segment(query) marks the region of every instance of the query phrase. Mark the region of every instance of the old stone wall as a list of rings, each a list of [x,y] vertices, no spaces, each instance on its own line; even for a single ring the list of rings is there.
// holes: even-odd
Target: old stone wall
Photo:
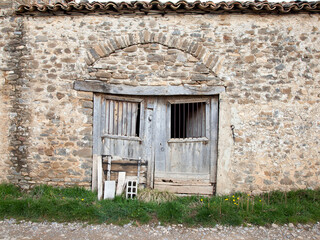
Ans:
[[[320,30],[319,15],[300,14],[296,15],[208,15],[136,15],[34,16],[3,17],[0,37],[2,65],[9,69],[2,69],[1,96],[5,100],[1,101],[1,119],[7,119],[8,124],[1,120],[1,158],[0,169],[10,167],[6,179],[26,186],[42,183],[57,185],[75,184],[90,186],[91,176],[93,94],[73,90],[73,81],[96,79],[112,84],[141,85],[217,85],[227,87],[222,100],[229,117],[220,121],[229,122],[230,141],[229,152],[218,159],[229,163],[226,169],[219,169],[217,182],[225,182],[228,187],[220,192],[248,191],[255,192],[283,189],[319,187],[320,161],[319,144],[320,128],[320,72]],[[17,65],[9,65],[11,60]]]

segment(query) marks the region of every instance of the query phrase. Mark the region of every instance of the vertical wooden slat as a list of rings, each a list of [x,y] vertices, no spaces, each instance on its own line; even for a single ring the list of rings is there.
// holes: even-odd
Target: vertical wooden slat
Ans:
[[[211,158],[210,167],[210,181],[212,182],[216,182],[217,162],[217,148],[218,120],[218,97],[215,97],[211,99],[211,111],[210,118],[211,116],[210,123],[210,135],[211,133],[210,139],[211,143],[210,160]]]
[[[208,106],[209,106],[211,105],[207,102],[205,103],[204,104],[202,112],[203,110],[203,118],[202,131],[202,135],[208,138],[210,137],[206,134],[207,116],[207,112],[206,114],[207,111],[206,110]]]
[[[110,100],[105,100],[105,133],[109,134],[109,126],[110,114],[109,110],[110,106]]]
[[[164,101],[158,98],[155,102],[155,118],[154,120],[156,124],[154,126],[154,133],[157,133],[154,135],[153,144],[154,151],[155,157],[155,174],[158,172],[164,172],[166,169],[166,157],[170,155],[166,155],[166,150],[167,146],[166,135],[168,134],[163,134],[164,133],[168,133],[169,132],[166,128],[165,121],[170,116],[169,112],[166,116]],[[159,133],[163,133],[162,134],[158,134]],[[163,147],[164,151],[162,149]]]
[[[92,191],[97,191],[98,189],[98,179],[97,172],[98,174],[97,170],[98,160],[98,155],[94,154],[93,157],[92,174]]]
[[[118,126],[117,135],[121,136],[122,135],[123,123],[122,125],[123,119],[123,101],[118,101],[118,123],[117,121]]]
[[[145,158],[147,162],[148,167],[147,176],[147,186],[151,187],[152,189],[154,186],[154,155],[153,153],[154,133],[153,131],[155,122],[153,118],[154,118],[154,99],[148,99],[145,103],[147,106],[146,110],[145,119],[144,147],[144,148],[141,150],[145,152]]]
[[[92,162],[93,160],[92,177],[92,190],[95,191],[98,189],[98,171],[97,166],[98,168],[97,160],[98,162],[98,157],[101,156],[102,147],[101,132],[100,128],[101,128],[100,118],[101,110],[101,104],[102,98],[98,95],[94,95],[94,99],[93,120],[93,157]]]
[[[101,128],[100,130],[102,134],[106,132],[106,126],[105,128],[106,124],[106,101],[103,97],[102,99],[101,104],[100,122]]]
[[[123,102],[123,106],[122,121],[122,135],[127,136],[128,136],[127,131],[127,115],[128,117],[127,108],[128,102]]]
[[[127,113],[128,111],[127,120],[127,135],[130,136],[131,136],[132,122],[132,103],[130,102],[128,102]]]
[[[114,123],[114,101],[110,100],[109,115],[109,134],[112,134],[113,136],[114,132],[114,127],[113,129]]]
[[[100,120],[101,112],[101,103],[102,99],[101,99],[100,95],[94,95],[94,100],[93,119],[93,137],[94,141],[93,148],[93,154],[95,154],[100,155],[101,153],[102,144],[101,139],[101,124]]]
[[[131,129],[131,136],[135,136],[136,134],[136,123],[138,112],[137,113],[138,109],[138,104],[136,103],[132,103],[132,117],[131,122],[132,120]]]
[[[114,131],[113,133],[114,135],[118,135],[118,113],[119,103],[118,101],[114,101]]]
[[[99,156],[97,156],[97,177],[98,185],[97,183],[98,187],[98,199],[101,200],[103,196],[103,189],[104,181],[102,165],[102,159],[101,155]]]

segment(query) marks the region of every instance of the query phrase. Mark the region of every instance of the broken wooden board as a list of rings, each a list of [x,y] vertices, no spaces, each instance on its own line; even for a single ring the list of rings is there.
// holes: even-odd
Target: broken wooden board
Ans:
[[[121,195],[123,191],[125,186],[125,182],[126,172],[119,172],[118,175],[118,179],[116,193],[117,196]]]

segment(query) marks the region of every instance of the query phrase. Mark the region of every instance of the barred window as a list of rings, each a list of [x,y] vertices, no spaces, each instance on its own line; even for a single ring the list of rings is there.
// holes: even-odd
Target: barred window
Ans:
[[[206,129],[206,102],[194,102],[192,103],[183,103],[171,104],[171,138],[196,138],[205,137]]]

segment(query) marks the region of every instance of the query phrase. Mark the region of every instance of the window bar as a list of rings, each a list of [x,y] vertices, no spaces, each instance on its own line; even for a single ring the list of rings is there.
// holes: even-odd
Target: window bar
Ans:
[[[183,117],[182,115],[183,120],[182,125],[183,123],[183,130],[182,128],[183,134],[183,136],[181,137],[185,138],[186,136],[186,116],[185,112],[186,114],[185,109],[185,105],[187,104],[183,104]]]
[[[199,102],[197,102],[196,112],[197,114],[196,113],[197,123],[196,128],[197,130],[196,137],[199,137],[199,113],[198,115],[199,107]]]
[[[181,104],[178,104],[179,110],[178,114],[179,118],[179,119],[178,125],[179,123],[178,127],[179,125],[178,132],[179,130],[178,134],[178,137],[181,138]]]
[[[176,128],[177,130],[176,125],[176,119],[177,121],[176,116],[176,104],[173,104],[173,115],[174,127],[172,132],[173,136],[171,137],[176,138]]]
[[[190,103],[187,103],[187,112],[186,127],[187,129],[186,133],[187,133],[186,137],[188,138],[190,134],[189,130],[190,126],[189,120],[190,121],[189,115],[189,111]]]
[[[124,135],[127,136],[128,136],[128,131],[127,133],[128,125],[128,102],[125,102],[126,108],[126,113],[125,126],[125,130]]]
[[[203,109],[202,113],[203,112],[202,116],[203,116],[202,133],[202,136],[206,136],[205,131],[206,133],[206,103],[203,103]]]
[[[198,118],[197,125],[197,137],[201,136],[200,135],[201,118],[200,110],[201,106],[201,103],[198,102],[197,105],[197,114]]]
[[[194,126],[195,122],[194,119],[195,121],[194,116],[194,104],[192,104],[192,114],[191,112],[192,116],[192,138],[194,138]]]

